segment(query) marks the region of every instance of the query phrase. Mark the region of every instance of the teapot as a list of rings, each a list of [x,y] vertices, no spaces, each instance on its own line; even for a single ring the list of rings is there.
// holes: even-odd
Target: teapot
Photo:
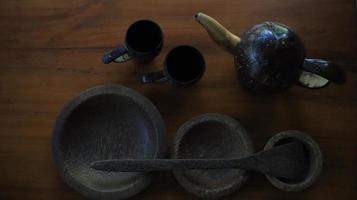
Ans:
[[[303,43],[297,34],[289,27],[283,24],[274,22],[265,22],[254,26],[244,33],[241,38],[231,33],[218,22],[209,16],[203,13],[197,13],[195,16],[196,21],[203,26],[214,41],[225,48],[229,52],[234,55],[235,66],[237,70],[238,78],[242,86],[251,91],[259,93],[265,93],[282,91],[299,82],[303,86],[310,88],[321,88],[331,81],[335,83],[341,84],[345,82],[345,76],[342,70],[334,63],[320,59],[311,59],[305,58],[305,51]]]

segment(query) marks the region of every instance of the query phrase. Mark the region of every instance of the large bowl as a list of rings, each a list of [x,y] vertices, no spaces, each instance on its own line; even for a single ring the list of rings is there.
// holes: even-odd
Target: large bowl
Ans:
[[[108,85],[91,88],[85,91],[70,101],[63,109],[58,117],[54,127],[53,138],[53,155],[55,163],[61,176],[70,187],[87,197],[93,199],[122,199],[130,197],[143,190],[152,180],[152,173],[127,172],[107,172],[96,170],[90,168],[90,163],[97,160],[125,158],[138,158],[145,159],[158,158],[162,157],[164,150],[164,142],[165,128],[164,123],[160,114],[154,105],[145,97],[139,93],[131,89],[117,85]]]

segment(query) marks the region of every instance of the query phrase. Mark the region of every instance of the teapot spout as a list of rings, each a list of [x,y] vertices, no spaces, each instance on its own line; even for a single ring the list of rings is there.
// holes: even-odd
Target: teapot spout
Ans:
[[[199,12],[194,16],[196,21],[202,25],[206,30],[210,36],[215,42],[221,46],[222,46],[227,50],[234,55],[237,53],[237,46],[240,42],[240,38],[233,34],[225,28],[218,22],[214,19],[207,15],[203,13]]]

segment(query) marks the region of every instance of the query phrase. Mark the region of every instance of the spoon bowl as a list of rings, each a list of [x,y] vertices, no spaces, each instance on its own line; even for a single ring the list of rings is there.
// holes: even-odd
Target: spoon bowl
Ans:
[[[267,179],[276,187],[281,190],[286,191],[300,191],[305,189],[309,187],[316,181],[320,174],[322,170],[323,163],[322,154],[318,144],[314,141],[312,137],[305,133],[299,131],[293,130],[287,130],[289,131],[284,131],[277,134],[270,138],[266,144],[263,150],[268,150],[276,146],[284,144],[289,142],[296,141],[301,142],[304,146],[305,150],[305,154],[307,158],[308,164],[307,162],[308,168],[306,174],[302,176],[300,180],[290,180],[274,177],[266,174]]]

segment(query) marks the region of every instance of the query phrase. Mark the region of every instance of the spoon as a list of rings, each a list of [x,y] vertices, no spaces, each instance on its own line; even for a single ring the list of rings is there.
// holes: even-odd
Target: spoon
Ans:
[[[97,170],[108,171],[135,172],[139,171],[144,172],[154,171],[173,170],[208,169],[232,169],[236,168],[254,171],[280,178],[292,179],[294,180],[301,179],[308,170],[308,163],[305,153],[304,146],[299,142],[292,142],[280,145],[279,145],[268,150],[262,151],[243,158],[217,159],[116,159],[95,161],[91,163],[91,167]]]

